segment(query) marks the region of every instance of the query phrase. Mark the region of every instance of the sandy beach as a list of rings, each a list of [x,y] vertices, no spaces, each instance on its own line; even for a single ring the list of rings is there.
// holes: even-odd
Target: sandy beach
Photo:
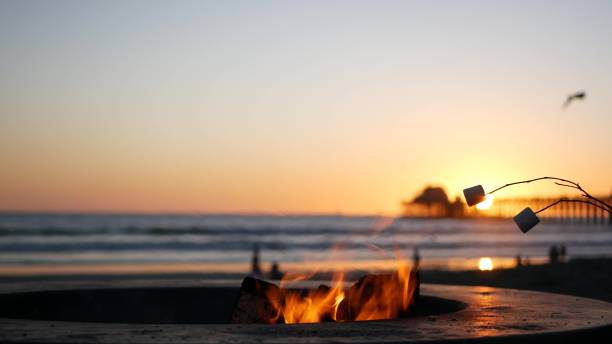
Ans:
[[[463,285],[476,285],[551,292],[597,299],[612,302],[612,276],[609,272],[609,267],[612,262],[611,258],[595,258],[591,259],[575,259],[562,263],[524,266],[519,268],[499,269],[487,271],[470,270],[466,271],[422,270],[421,275],[423,283]],[[54,275],[30,275],[0,276],[0,284],[15,284],[34,281],[49,282],[59,285],[64,281],[72,283],[81,281],[85,283],[93,281],[103,281],[115,286],[121,286],[135,280],[175,280],[180,279],[201,280],[203,285],[238,285],[247,273],[201,273],[192,272],[188,273],[172,273],[162,274],[158,273],[138,274],[98,274],[86,275],[76,274]],[[352,271],[347,274],[349,280],[359,278],[366,271]],[[324,282],[331,274],[317,274],[316,279]]]

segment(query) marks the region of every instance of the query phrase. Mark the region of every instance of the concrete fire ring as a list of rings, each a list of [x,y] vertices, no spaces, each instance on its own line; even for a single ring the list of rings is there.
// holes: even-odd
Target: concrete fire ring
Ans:
[[[450,313],[391,320],[362,322],[274,325],[192,324],[188,325],[156,324],[96,323],[0,318],[0,342],[5,343],[240,343],[302,343],[402,343],[425,342],[513,342],[520,343],[539,342],[571,342],[577,340],[600,341],[605,342],[612,337],[612,304],[596,300],[557,294],[487,287],[434,285],[422,284],[421,294],[438,298],[455,300],[466,305],[463,309]],[[5,285],[0,288],[1,294],[82,288],[114,288],[116,283],[107,284],[99,283],[81,284],[26,283],[12,286]],[[120,287],[172,288],[193,287],[203,286],[201,281],[165,280],[161,281],[123,282]]]

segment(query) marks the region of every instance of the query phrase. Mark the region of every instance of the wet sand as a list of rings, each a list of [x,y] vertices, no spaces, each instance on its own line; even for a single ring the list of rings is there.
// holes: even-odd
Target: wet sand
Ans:
[[[461,285],[477,285],[551,292],[591,298],[612,302],[612,258],[600,258],[598,259],[575,259],[565,263],[535,265],[509,269],[502,269],[491,271],[441,271],[431,270],[422,272],[422,283],[452,284]]]
[[[599,258],[595,259],[574,259],[565,263],[534,265],[517,268],[499,269],[491,271],[483,271],[471,270],[467,271],[423,270],[421,274],[422,283],[462,285],[477,285],[530,290],[551,292],[591,298],[612,302],[612,258]],[[239,285],[246,273],[229,272],[201,273],[193,272],[187,273],[176,273],[106,274],[102,273],[89,275],[85,274],[38,275],[8,275],[0,276],[0,284],[17,284],[21,282],[31,281],[52,282],[57,285],[61,285],[63,280],[69,282],[81,281],[85,283],[95,281],[104,281],[113,286],[120,286],[134,280],[196,279],[201,281],[203,285]],[[347,280],[356,280],[367,271],[353,271],[347,274]],[[316,279],[322,282],[331,279],[331,274],[317,274]]]

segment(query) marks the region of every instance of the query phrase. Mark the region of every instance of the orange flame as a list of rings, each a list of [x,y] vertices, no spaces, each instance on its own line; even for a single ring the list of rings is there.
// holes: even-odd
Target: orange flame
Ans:
[[[407,267],[407,265],[401,264],[393,274],[371,275],[366,275],[350,288],[348,297],[349,301],[349,319],[358,321],[371,320],[390,319],[395,318],[407,312],[414,300],[414,293],[416,289],[416,276]]]
[[[347,290],[343,288],[345,274],[341,273],[334,273],[331,287],[321,286],[316,289],[305,291],[287,288],[288,283],[307,279],[315,274],[286,274],[281,282],[280,296],[278,290],[269,292],[267,296],[276,315],[270,322],[276,322],[280,319],[288,324],[297,323],[313,323],[325,321],[353,321],[387,319],[395,318],[407,312],[414,300],[414,295],[417,285],[415,273],[409,269],[407,264],[400,261],[397,271],[390,274],[366,275]]]
[[[313,273],[307,275],[303,274],[289,274],[284,275],[281,284],[281,294],[279,298],[269,293],[267,297],[272,300],[270,304],[277,309],[278,316],[275,322],[281,315],[285,323],[289,324],[294,323],[312,323],[327,320],[337,321],[338,308],[345,296],[343,287],[344,273],[339,273],[334,274],[333,282],[331,288],[322,286],[316,289],[307,291],[305,296],[303,292],[297,290],[293,290],[286,287],[287,283],[303,280],[312,277]]]

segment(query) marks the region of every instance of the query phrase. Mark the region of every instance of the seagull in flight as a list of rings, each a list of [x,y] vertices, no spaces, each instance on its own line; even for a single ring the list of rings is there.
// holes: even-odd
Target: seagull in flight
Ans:
[[[586,93],[583,91],[579,91],[568,96],[564,104],[563,105],[563,109],[567,108],[574,100],[584,100],[586,97]]]

